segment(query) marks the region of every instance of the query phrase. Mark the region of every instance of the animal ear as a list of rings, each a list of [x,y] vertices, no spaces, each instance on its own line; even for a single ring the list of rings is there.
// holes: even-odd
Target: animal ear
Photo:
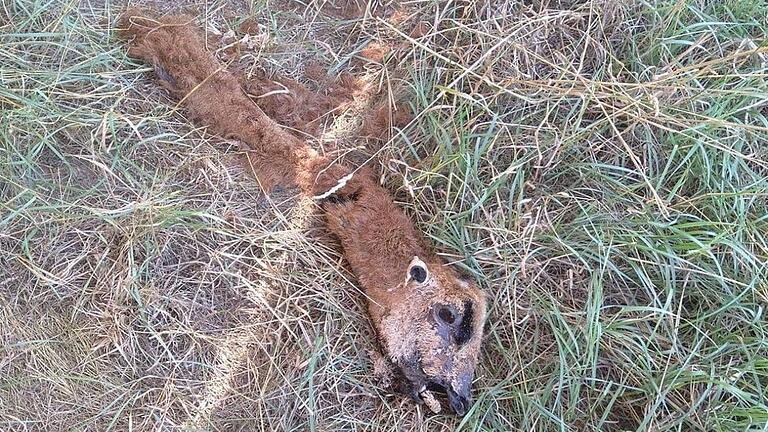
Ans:
[[[408,272],[406,278],[406,282],[412,280],[420,284],[425,283],[429,278],[429,271],[426,264],[415,255],[408,267]]]

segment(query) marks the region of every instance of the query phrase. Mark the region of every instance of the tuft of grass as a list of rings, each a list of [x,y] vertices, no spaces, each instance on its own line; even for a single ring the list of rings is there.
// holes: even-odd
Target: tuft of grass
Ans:
[[[149,68],[131,61],[114,33],[116,17],[126,4],[83,0],[9,1],[0,2],[0,426],[4,430],[319,430],[755,431],[768,429],[768,329],[766,325],[768,234],[768,85],[768,15],[759,1],[496,1],[372,3],[351,15],[334,8],[344,2],[190,2],[207,31],[225,33],[252,17],[260,24],[261,42],[234,60],[246,75],[257,69],[302,80],[308,61],[318,62],[332,74],[344,71],[395,94],[402,89],[415,120],[373,151],[386,183],[443,255],[474,276],[488,293],[491,313],[475,387],[476,403],[466,417],[428,416],[400,395],[390,395],[374,383],[369,351],[376,348],[360,292],[308,202],[289,190],[267,197],[237,163],[236,146],[195,128],[149,77]],[[360,51],[371,40],[391,46],[394,51],[378,63],[361,60]],[[361,139],[350,132],[328,148],[359,149]]]

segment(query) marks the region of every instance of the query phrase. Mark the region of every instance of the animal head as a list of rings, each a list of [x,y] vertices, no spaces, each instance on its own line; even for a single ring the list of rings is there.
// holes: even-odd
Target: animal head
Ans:
[[[436,259],[426,262],[415,255],[402,275],[403,284],[390,290],[396,299],[390,302],[378,325],[378,332],[389,360],[398,368],[405,380],[406,392],[417,401],[423,402],[427,392],[445,395],[450,406],[457,415],[464,415],[472,404],[471,385],[479,355],[486,312],[486,298],[473,281],[462,277],[454,270]]]

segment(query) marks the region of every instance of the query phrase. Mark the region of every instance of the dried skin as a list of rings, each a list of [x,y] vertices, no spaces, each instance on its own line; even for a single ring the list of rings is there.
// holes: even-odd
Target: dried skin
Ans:
[[[323,202],[328,228],[340,239],[345,257],[366,293],[369,312],[388,359],[400,368],[408,382],[410,395],[423,400],[426,385],[437,383],[465,395],[468,405],[469,389],[479,353],[485,310],[485,300],[482,293],[472,282],[461,280],[454,269],[445,265],[434,253],[406,215],[394,202],[390,194],[377,183],[371,171],[365,167],[354,173],[350,181]],[[274,185],[297,185],[304,193],[314,196],[323,194],[352,172],[349,168],[321,156],[266,115],[242,89],[236,77],[225,70],[205,48],[201,34],[191,23],[192,17],[176,16],[155,19],[130,11],[124,14],[121,25],[124,37],[131,38],[129,54],[152,64],[165,87],[178,98],[193,120],[214,133],[246,143],[249,148],[244,159],[267,191]],[[464,309],[467,320],[462,328],[468,337],[459,343],[453,328],[446,327],[435,319],[437,307],[460,311]],[[416,256],[429,276],[422,281],[411,280],[408,276]],[[428,397],[431,410],[435,407],[433,397]],[[466,304],[474,305],[466,314]],[[467,405],[456,410],[465,413]]]

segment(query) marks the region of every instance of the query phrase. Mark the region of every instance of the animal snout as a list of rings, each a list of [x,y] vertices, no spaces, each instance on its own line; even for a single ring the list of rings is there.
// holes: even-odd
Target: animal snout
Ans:
[[[438,325],[438,331],[444,339],[449,339],[459,346],[465,344],[472,336],[472,327],[473,311],[472,302],[468,300],[463,303],[463,310],[458,310],[452,305],[439,304],[434,308],[435,319]]]

